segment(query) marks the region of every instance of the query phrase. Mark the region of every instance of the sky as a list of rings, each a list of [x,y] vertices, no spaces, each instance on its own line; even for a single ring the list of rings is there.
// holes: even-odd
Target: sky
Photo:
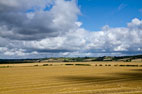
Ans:
[[[33,58],[56,57],[82,57],[86,56],[90,57],[105,56],[116,56],[133,55],[142,54],[142,0],[29,0],[0,0],[0,59],[14,59]]]
[[[102,26],[107,25],[108,25],[112,27],[126,27],[128,22],[129,22],[134,18],[142,19],[142,0],[78,0],[78,6],[80,7],[82,14],[82,16],[79,16],[79,21],[83,22],[82,28],[83,27],[88,30],[93,31],[101,30]]]

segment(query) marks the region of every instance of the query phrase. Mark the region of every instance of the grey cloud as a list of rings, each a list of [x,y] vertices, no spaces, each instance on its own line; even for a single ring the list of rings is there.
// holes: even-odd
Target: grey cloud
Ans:
[[[0,36],[6,38],[17,40],[37,40],[42,39],[46,37],[54,37],[59,35],[60,34],[65,33],[71,30],[72,29],[77,28],[77,26],[75,23],[77,19],[77,15],[79,14],[79,10],[74,1],[55,0],[54,3],[51,3],[47,0],[40,1],[44,3],[42,3],[38,5],[39,1],[39,0],[30,1],[26,0],[14,0],[14,2],[8,1],[6,1],[10,3],[7,3],[3,0],[0,3],[0,5],[5,5],[6,8],[9,8],[10,11],[6,11],[6,10],[1,8],[0,21],[0,28],[5,27],[3,31],[2,29],[0,32]],[[28,7],[22,11],[21,10],[15,11],[14,8],[18,9],[23,7],[22,5],[25,3],[29,3],[31,4],[26,6]],[[32,7],[40,7],[40,9],[35,9],[36,11],[31,12],[27,12],[25,11],[31,8]],[[45,6],[47,6],[46,3],[53,6],[50,10],[44,10]],[[24,7],[26,7],[25,5]],[[42,6],[44,7],[41,7]],[[5,33],[6,32],[8,33]]]
[[[70,57],[79,56],[95,56],[114,55],[127,55],[140,54],[142,51],[142,29],[137,27],[139,27],[142,25],[140,24],[142,21],[138,19],[136,20],[141,22],[140,23],[136,22],[134,24],[134,20],[133,18],[132,22],[128,23],[128,27],[122,28],[112,28],[107,26],[107,28],[103,28],[103,30],[101,31],[94,32],[90,32],[82,28],[78,28],[74,30],[68,32],[63,35],[62,34],[57,37],[47,37],[43,39],[39,40],[26,41],[24,40],[10,40],[6,47],[5,48],[1,48],[1,53],[3,53],[5,55],[14,55],[18,57],[23,56],[27,57],[28,55],[40,57],[41,56],[56,56],[54,57],[63,56],[72,56]],[[133,28],[133,29],[131,28],[132,26]]]
[[[128,27],[124,28],[112,28],[108,27],[107,29],[103,29],[102,31],[95,32],[91,32],[87,31],[84,29],[79,28],[75,31],[69,32],[67,34],[60,36],[57,37],[44,39],[40,41],[36,41],[30,42],[26,45],[31,44],[30,48],[54,50],[55,49],[69,49],[65,51],[68,52],[74,52],[78,51],[84,53],[94,53],[95,56],[95,53],[120,53],[124,54],[139,53],[142,51],[142,44],[141,46],[142,40],[142,29],[139,28],[139,30],[135,29],[131,30],[128,24]],[[135,27],[135,28],[139,27],[139,25]],[[131,25],[133,22],[132,20]]]
[[[1,0],[0,3],[0,11],[3,12],[14,12],[21,11],[19,12],[24,11],[25,11],[25,10],[33,8],[34,9],[41,9],[46,7],[47,6],[51,6],[49,5],[53,3],[53,0],[31,0],[33,1],[25,0]]]
[[[125,55],[140,54],[142,51],[142,21],[136,18],[132,19],[132,22],[128,23],[127,27],[123,27],[112,28],[108,26],[104,26],[101,31],[93,31],[91,32],[79,26],[83,23],[77,21],[77,17],[80,11],[75,2],[75,0],[52,0],[48,2],[50,0],[44,0],[38,5],[39,0],[32,1],[26,0],[15,0],[10,4],[6,3],[11,2],[10,0],[6,2],[5,0],[0,0],[0,13],[1,11],[0,18],[0,58],[26,58],[50,57],[69,56],[73,57],[78,56],[93,56],[116,55]],[[51,9],[44,11],[43,10],[45,7],[45,1],[48,6],[52,5]],[[35,6],[36,11],[24,12],[33,6]],[[21,8],[25,6],[19,6],[22,4],[26,5],[23,9]],[[30,2],[30,6],[25,3]]]

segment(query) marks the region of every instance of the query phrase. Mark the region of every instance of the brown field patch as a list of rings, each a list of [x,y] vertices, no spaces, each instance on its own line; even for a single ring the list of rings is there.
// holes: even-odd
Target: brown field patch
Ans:
[[[49,65],[52,64],[52,66],[43,66],[43,64],[47,64],[47,63],[17,64],[8,64],[10,65],[4,64],[0,65],[1,66],[12,66],[10,67],[4,68],[0,68],[0,94],[142,94],[142,67],[135,67],[129,66],[131,67],[126,67],[114,66],[116,63],[104,63],[99,62],[95,63],[86,63],[87,64],[91,64],[91,66],[82,66],[80,65],[85,63],[72,63],[70,61],[69,65],[66,65],[66,63],[48,63]],[[129,63],[124,63],[120,62],[116,64],[124,65]],[[131,63],[132,65],[137,64],[139,65],[141,63]],[[105,66],[106,64],[110,64],[112,66]],[[98,65],[102,64],[102,66],[95,66],[96,64]],[[74,64],[78,64],[77,66]]]

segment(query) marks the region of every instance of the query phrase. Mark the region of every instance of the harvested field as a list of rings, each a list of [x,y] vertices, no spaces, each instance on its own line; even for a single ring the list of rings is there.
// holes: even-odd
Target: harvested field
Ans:
[[[43,63],[37,64],[39,63],[25,64],[8,64],[10,65],[4,64],[0,65],[0,94],[142,94],[142,67],[138,67],[142,64],[140,63],[125,63],[121,62],[116,64],[121,65],[140,65],[136,67],[134,66],[127,66],[123,67],[119,66],[114,66],[116,65],[115,61],[114,63],[86,63],[83,65],[81,65],[85,63],[72,63],[69,62],[68,64],[64,63],[47,63]],[[48,66],[43,66],[43,64],[45,64]],[[11,66],[9,67],[3,67],[5,66]],[[101,64],[103,66],[98,66]]]

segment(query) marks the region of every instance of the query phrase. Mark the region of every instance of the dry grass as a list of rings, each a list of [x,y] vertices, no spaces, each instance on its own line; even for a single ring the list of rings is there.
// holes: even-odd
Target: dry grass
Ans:
[[[57,63],[51,64],[53,63],[48,63],[48,65],[53,65],[51,66],[44,66],[42,65],[47,63],[40,63],[24,64],[0,65],[1,66],[10,66],[12,67],[4,68],[0,68],[0,94],[142,94],[142,67],[127,67],[113,66],[117,63],[114,62],[110,63],[103,63],[99,62],[95,63],[87,63],[85,64],[90,64],[93,66],[75,66],[75,64],[83,64],[82,63],[75,63],[69,63],[74,65],[69,66],[66,66],[65,63]],[[121,62],[117,64],[123,65],[126,64],[130,64]],[[132,65],[136,64],[140,65],[142,63],[131,63]],[[96,64],[98,65],[102,64],[102,66],[95,66]],[[110,65],[112,66],[105,66],[106,64]]]
[[[131,60],[134,62],[142,62],[142,59],[133,59],[135,60]]]

